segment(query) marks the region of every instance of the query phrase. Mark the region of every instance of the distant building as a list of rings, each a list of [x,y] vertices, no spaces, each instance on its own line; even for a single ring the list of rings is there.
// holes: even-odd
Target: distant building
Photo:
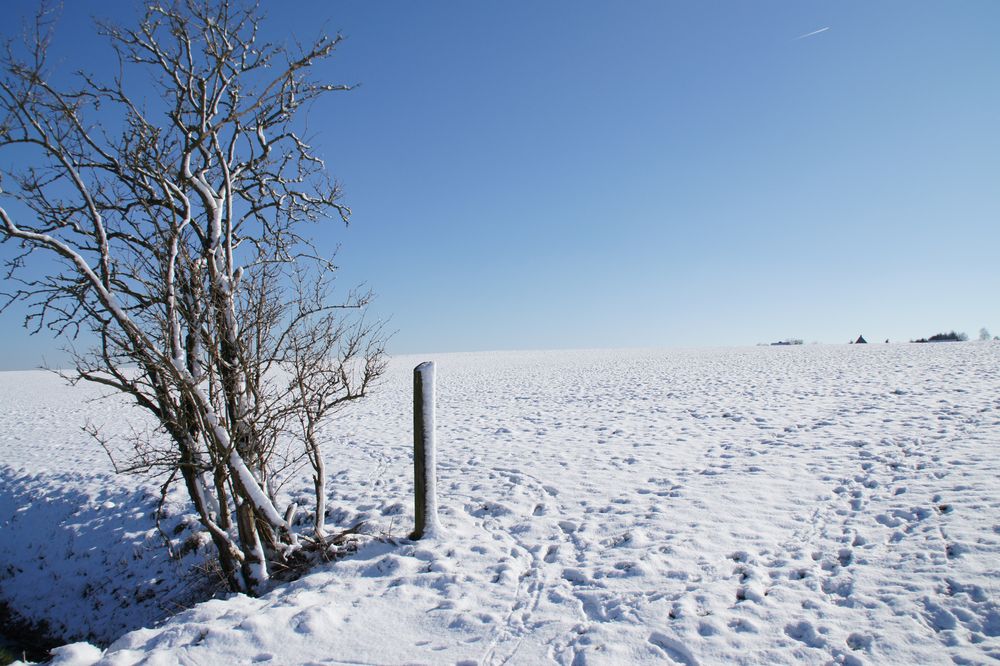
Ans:
[[[864,335],[859,335],[858,339],[856,340],[855,344],[867,344],[867,342],[863,336]]]

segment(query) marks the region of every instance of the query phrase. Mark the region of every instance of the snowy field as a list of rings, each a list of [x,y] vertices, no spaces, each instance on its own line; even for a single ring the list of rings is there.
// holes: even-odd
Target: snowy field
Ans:
[[[65,663],[258,663],[379,664],[800,663],[889,664],[996,663],[1000,648],[1000,342],[930,345],[816,346],[685,351],[603,351],[467,354],[396,358],[377,394],[340,418],[327,432],[331,523],[344,527],[366,519],[368,537],[358,553],[256,599],[236,596],[207,601],[149,629],[200,589],[198,579],[183,571],[204,558],[178,493],[172,496],[164,526],[177,547],[189,546],[179,563],[168,559],[150,516],[160,491],[155,483],[114,475],[102,450],[80,429],[89,419],[117,442],[148,425],[118,399],[87,402],[101,392],[91,387],[70,388],[46,372],[0,374],[0,598],[69,639],[87,638],[107,650],[77,645],[62,652]],[[407,542],[412,523],[411,367],[428,358],[438,363],[438,463],[442,537],[432,542]]]

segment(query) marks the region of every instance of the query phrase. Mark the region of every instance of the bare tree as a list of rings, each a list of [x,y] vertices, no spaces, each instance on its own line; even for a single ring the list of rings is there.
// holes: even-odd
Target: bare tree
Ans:
[[[232,590],[257,593],[277,565],[283,565],[304,546],[290,525],[296,507],[279,510],[272,482],[281,461],[309,460],[313,467],[316,495],[313,543],[324,543],[324,492],[319,427],[339,406],[364,395],[384,369],[384,336],[362,316],[370,294],[352,293],[337,304],[329,299],[333,265],[315,251],[304,232],[309,222],[347,221],[351,211],[340,202],[340,190],[301,133],[303,106],[327,93],[349,89],[312,80],[313,65],[333,55],[341,37],[322,37],[310,45],[291,49],[259,39],[260,13],[226,0],[179,0],[149,4],[136,28],[100,24],[122,67],[109,81],[80,73],[76,88],[65,90],[51,84],[46,56],[50,32],[47,13],[40,11],[33,37],[21,51],[9,43],[0,63],[0,150],[12,155],[0,172],[0,239],[22,249],[8,264],[5,308],[16,301],[27,305],[26,325],[33,333],[45,327],[63,337],[97,340],[90,350],[74,352],[73,381],[92,381],[126,394],[155,417],[171,445],[167,448],[140,438],[125,469],[180,474],[202,523],[218,549],[222,568]],[[134,95],[125,74],[153,82],[155,95]],[[44,255],[57,260],[51,271]]]

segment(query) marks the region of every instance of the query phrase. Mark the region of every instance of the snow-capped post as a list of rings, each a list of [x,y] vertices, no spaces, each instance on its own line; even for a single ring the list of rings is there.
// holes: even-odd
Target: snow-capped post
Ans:
[[[427,536],[435,536],[439,530],[437,514],[436,485],[435,414],[435,366],[433,362],[424,362],[414,368],[414,458],[415,480],[415,528],[410,537],[415,540]]]

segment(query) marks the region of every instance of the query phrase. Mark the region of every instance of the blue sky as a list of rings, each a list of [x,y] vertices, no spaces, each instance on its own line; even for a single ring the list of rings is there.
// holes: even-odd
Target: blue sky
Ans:
[[[347,36],[336,58],[324,66],[333,81],[363,84],[311,110],[310,128],[355,213],[350,229],[329,225],[320,240],[329,249],[339,244],[343,285],[366,281],[379,295],[375,310],[392,320],[394,353],[547,348],[746,345],[791,337],[840,344],[862,333],[871,340],[903,340],[955,328],[975,336],[982,325],[1000,334],[1000,2],[879,2],[269,2],[269,37],[309,39],[324,28]],[[105,63],[87,16],[132,16],[132,2],[70,2],[57,30],[55,49],[67,69]],[[15,313],[0,317],[0,368],[31,367],[61,358],[48,337],[27,338]],[[13,14],[29,15],[35,3],[13,0]]]

